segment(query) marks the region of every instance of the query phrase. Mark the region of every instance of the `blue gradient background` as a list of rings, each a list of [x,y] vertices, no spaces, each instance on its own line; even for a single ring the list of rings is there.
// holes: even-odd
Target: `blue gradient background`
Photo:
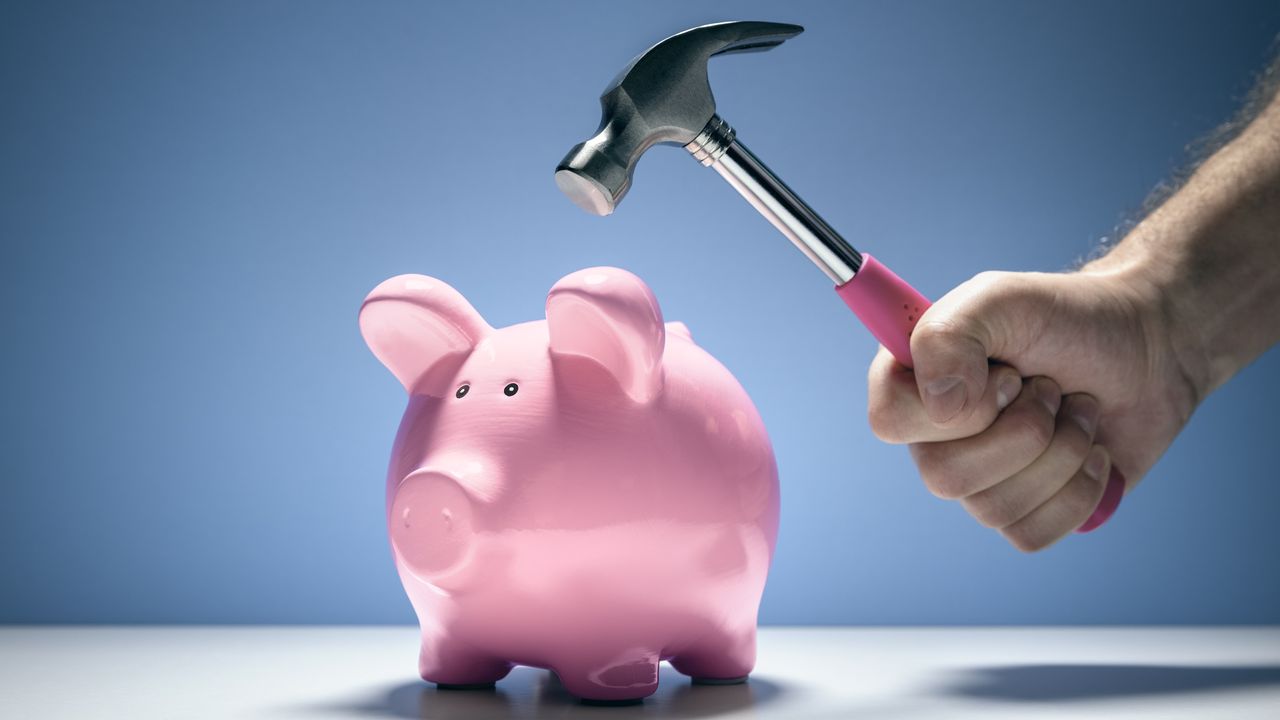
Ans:
[[[740,377],[772,431],[783,481],[782,533],[761,616],[769,624],[1280,623],[1279,428],[1280,354],[1268,354],[1206,402],[1177,443],[1105,530],[1027,557],[922,488],[904,449],[878,444],[866,427],[864,373],[875,346],[816,270],[718,178],[672,148],[657,148],[641,162],[629,200],[608,220],[585,216],[559,195],[551,179],[555,162],[596,126],[598,90],[646,44],[687,26],[734,17],[798,22],[809,32],[771,53],[715,59],[711,72],[720,108],[748,144],[856,245],[874,252],[933,297],[983,269],[1065,269],[1113,230],[1185,159],[1185,145],[1234,113],[1280,28],[1280,6],[1275,3],[1006,2],[817,4],[711,3],[576,4],[402,3],[6,3],[0,11],[0,217],[4,400],[0,404],[0,622],[405,623],[413,618],[393,570],[383,528],[383,473],[404,393],[361,343],[355,313],[366,291],[391,274],[420,271],[449,281],[498,327],[540,316],[546,291],[562,274],[594,264],[620,265],[648,280],[665,308]]]

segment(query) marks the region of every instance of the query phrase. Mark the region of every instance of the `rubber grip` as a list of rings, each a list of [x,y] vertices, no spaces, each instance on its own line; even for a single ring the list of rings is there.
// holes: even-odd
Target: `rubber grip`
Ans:
[[[923,312],[931,306],[931,302],[889,269],[868,254],[863,254],[863,263],[855,277],[836,288],[837,294],[879,341],[904,367],[913,368],[910,347],[910,336]]]
[[[892,353],[899,363],[908,368],[913,368],[910,346],[910,336],[921,316],[931,305],[930,301],[897,275],[870,255],[863,254],[863,263],[855,277],[836,288],[836,292],[884,347]],[[1123,474],[1113,466],[1102,498],[1093,513],[1075,532],[1080,533],[1091,532],[1106,523],[1116,512],[1123,497],[1126,484]]]
[[[1113,466],[1110,473],[1106,487],[1097,507],[1088,519],[1074,532],[1081,533],[1087,533],[1097,529],[1109,520],[1118,508],[1124,495],[1126,484],[1125,476]]]

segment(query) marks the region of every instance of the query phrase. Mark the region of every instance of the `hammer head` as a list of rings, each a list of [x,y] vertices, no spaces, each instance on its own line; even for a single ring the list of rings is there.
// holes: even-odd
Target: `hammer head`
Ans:
[[[567,196],[586,211],[601,216],[611,214],[629,188],[637,161],[647,149],[657,143],[685,145],[694,140],[715,114],[715,102],[708,82],[707,61],[714,55],[767,50],[804,31],[801,26],[769,22],[737,21],[699,26],[668,37],[638,56],[608,85],[601,96],[602,120],[595,136],[575,146],[556,168],[556,184]]]

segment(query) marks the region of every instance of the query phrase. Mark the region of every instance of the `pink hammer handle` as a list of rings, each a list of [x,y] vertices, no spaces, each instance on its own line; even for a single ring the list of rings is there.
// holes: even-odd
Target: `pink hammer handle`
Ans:
[[[863,263],[854,278],[836,287],[837,294],[879,341],[904,367],[913,368],[910,344],[910,336],[921,316],[931,305],[930,301],[888,268],[868,254],[862,254]],[[1090,532],[1105,523],[1116,511],[1123,496],[1125,481],[1123,474],[1113,466],[1103,496],[1094,512],[1076,532]]]

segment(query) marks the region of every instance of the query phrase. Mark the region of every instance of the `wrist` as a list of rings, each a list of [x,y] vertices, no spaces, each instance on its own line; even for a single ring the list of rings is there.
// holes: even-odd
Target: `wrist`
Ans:
[[[1136,325],[1142,330],[1144,345],[1151,350],[1150,364],[1161,367],[1169,378],[1180,378],[1183,386],[1177,394],[1186,397],[1184,412],[1186,419],[1210,392],[1225,380],[1215,375],[1215,360],[1209,351],[1213,344],[1202,330],[1212,325],[1212,319],[1206,316],[1205,305],[1197,300],[1194,268],[1188,265],[1192,258],[1180,256],[1176,249],[1185,246],[1163,238],[1157,243],[1150,228],[1162,213],[1158,212],[1137,228],[1109,254],[1086,265],[1080,272],[1105,282],[1123,302],[1124,307],[1136,316]]]
[[[1133,230],[1114,250],[1085,269],[1115,276],[1138,287],[1149,299],[1153,321],[1169,339],[1169,350],[1195,390],[1197,400],[1207,396],[1280,339],[1280,245],[1280,101],[1273,100],[1262,114],[1234,140],[1206,161],[1183,187]]]

